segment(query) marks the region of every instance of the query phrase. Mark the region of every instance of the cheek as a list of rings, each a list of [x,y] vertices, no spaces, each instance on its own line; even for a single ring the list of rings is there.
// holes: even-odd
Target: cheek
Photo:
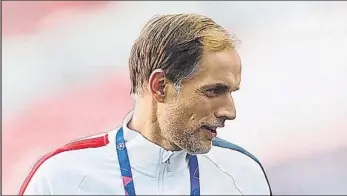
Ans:
[[[217,101],[213,99],[207,98],[206,96],[197,94],[192,95],[192,93],[188,96],[181,96],[176,99],[173,99],[172,102],[163,108],[165,123],[167,125],[166,129],[174,129],[181,130],[183,129],[192,131],[202,124],[202,122],[206,121],[210,121],[214,114],[213,108],[215,107]]]
[[[207,118],[212,114],[213,104],[210,99],[207,98],[207,97],[200,95],[196,95],[198,96],[190,97],[192,98],[185,102],[184,106],[185,106],[183,110],[185,110],[185,116],[191,121],[189,122],[201,123],[201,121],[205,118]]]
[[[186,122],[190,115],[189,112],[191,110],[187,109],[186,103],[183,102],[179,100],[175,100],[169,104],[164,104],[165,106],[166,107],[162,109],[163,112],[161,116],[165,119],[166,123],[168,126],[168,128],[179,127],[184,123],[181,122]]]

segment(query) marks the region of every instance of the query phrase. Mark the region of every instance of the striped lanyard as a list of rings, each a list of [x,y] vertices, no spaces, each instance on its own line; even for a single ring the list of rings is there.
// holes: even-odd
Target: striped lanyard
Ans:
[[[125,195],[129,195],[134,196],[136,195],[135,190],[134,184],[132,176],[131,168],[124,137],[123,130],[123,128],[120,128],[117,133],[115,138],[118,160],[124,187]],[[200,195],[199,171],[198,161],[196,155],[188,155],[188,157],[189,163],[188,163],[190,175],[190,195]]]

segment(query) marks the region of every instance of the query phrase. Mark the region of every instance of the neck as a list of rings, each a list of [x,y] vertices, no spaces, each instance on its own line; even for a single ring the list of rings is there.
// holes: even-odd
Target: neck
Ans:
[[[166,150],[171,151],[176,151],[181,150],[178,146],[174,144],[164,137],[164,135],[161,130],[158,122],[156,109],[158,108],[153,105],[154,104],[147,104],[152,101],[142,99],[144,100],[138,100],[136,104],[134,109],[132,118],[128,125],[130,129],[134,130],[138,132],[149,141],[158,145]]]

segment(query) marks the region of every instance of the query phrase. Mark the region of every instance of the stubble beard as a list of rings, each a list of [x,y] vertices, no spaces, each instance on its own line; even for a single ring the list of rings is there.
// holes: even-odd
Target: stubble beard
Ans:
[[[203,141],[203,139],[199,132],[197,131],[192,132],[192,133],[184,131],[175,131],[174,133],[168,134],[172,136],[170,137],[169,135],[171,141],[182,150],[186,150],[189,154],[204,154],[209,152],[211,148],[211,142],[207,145],[208,141]]]

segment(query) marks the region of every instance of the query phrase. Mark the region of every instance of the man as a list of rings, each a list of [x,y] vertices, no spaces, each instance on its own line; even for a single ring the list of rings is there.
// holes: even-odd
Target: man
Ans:
[[[129,60],[130,76],[135,103],[134,110],[126,117],[122,126],[105,134],[73,142],[43,157],[35,166],[21,187],[20,194],[50,195],[61,194],[127,195],[144,194],[172,195],[257,194],[271,194],[271,190],[265,173],[259,161],[249,153],[241,148],[216,137],[217,129],[224,126],[225,121],[235,119],[236,113],[232,93],[239,89],[241,78],[241,60],[235,48],[236,39],[211,19],[197,14],[173,14],[155,17],[146,24],[133,46]]]

